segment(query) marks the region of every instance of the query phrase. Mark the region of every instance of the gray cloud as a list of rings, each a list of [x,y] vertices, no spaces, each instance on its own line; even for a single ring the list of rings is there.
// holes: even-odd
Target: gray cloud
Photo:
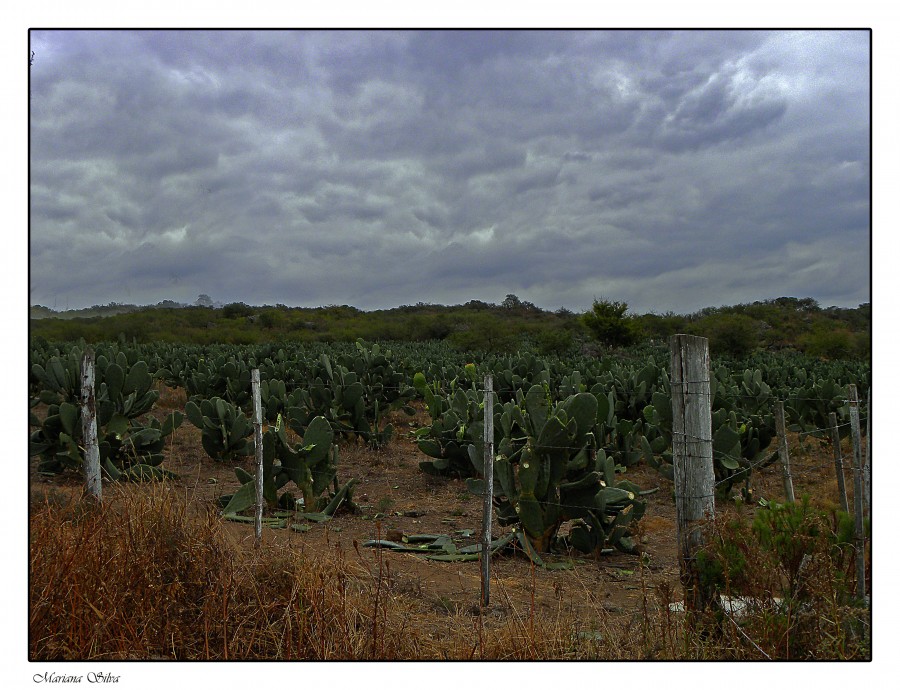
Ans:
[[[510,291],[545,308],[585,309],[597,295],[626,300],[637,311],[679,311],[786,295],[811,296],[826,304],[853,306],[869,299],[869,34],[850,31],[571,31],[429,32],[247,31],[32,32],[30,254],[32,303],[79,306],[116,301],[194,300],[202,292],[218,300],[311,305],[343,303],[374,309],[418,302],[500,301]]]

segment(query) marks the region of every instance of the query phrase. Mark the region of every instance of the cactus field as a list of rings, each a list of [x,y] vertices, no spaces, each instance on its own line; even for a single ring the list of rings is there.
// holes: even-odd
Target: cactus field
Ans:
[[[807,628],[790,628],[798,641],[792,647],[771,629],[771,612],[741,629],[754,635],[754,646],[726,625],[720,647],[684,645],[684,620],[674,613],[681,598],[673,495],[668,360],[665,348],[640,348],[604,357],[541,357],[526,351],[510,355],[475,355],[432,343],[357,343],[344,344],[231,346],[105,343],[92,346],[97,358],[97,404],[104,511],[167,495],[169,504],[183,504],[188,523],[215,529],[233,559],[261,559],[268,552],[310,559],[311,576],[336,559],[347,567],[340,592],[355,591],[360,626],[368,631],[357,649],[335,652],[344,658],[865,658],[868,639],[847,622],[856,605],[845,595],[842,643],[829,646],[833,631],[822,631],[821,645]],[[744,360],[714,360],[711,375],[716,507],[727,547],[739,535],[759,535],[759,548],[780,555],[779,542],[756,527],[760,514],[776,516],[784,499],[773,416],[775,400],[784,401],[796,495],[806,497],[803,510],[832,522],[838,539],[841,512],[827,417],[837,415],[845,464],[851,458],[846,387],[854,383],[865,402],[870,379],[867,363],[816,360],[798,355],[756,354]],[[76,504],[82,492],[78,367],[86,343],[32,342],[30,350],[29,424],[32,515],[47,516],[54,506]],[[228,637],[210,647],[208,626],[222,621],[198,617],[196,630],[184,622],[179,644],[164,649],[151,636],[133,640],[128,651],[111,637],[78,647],[71,631],[32,636],[32,658],[81,658],[87,648],[108,645],[108,658],[225,658]],[[491,604],[481,609],[479,549],[484,481],[484,375],[493,377],[495,450]],[[263,553],[255,547],[256,472],[249,371],[260,369],[263,428]],[[709,571],[720,587],[759,594],[757,576],[721,557]],[[246,658],[322,658],[322,650],[269,648],[236,652]],[[847,593],[853,570],[833,549],[836,591]],[[415,630],[415,645],[379,627],[379,615]],[[798,597],[798,570],[785,561],[784,584]],[[347,600],[332,624],[346,625]],[[279,566],[270,563],[259,567],[277,580]],[[809,600],[825,585],[808,581]],[[32,626],[50,619],[33,611]],[[755,556],[744,541],[740,558]],[[852,507],[853,481],[846,470],[847,485]],[[42,545],[32,542],[33,563]],[[33,580],[32,593],[47,589]],[[806,559],[820,557],[809,545]]]

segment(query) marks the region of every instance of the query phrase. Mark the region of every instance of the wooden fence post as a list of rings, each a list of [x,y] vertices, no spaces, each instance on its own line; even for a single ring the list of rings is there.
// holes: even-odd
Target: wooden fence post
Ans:
[[[846,490],[842,459],[841,442],[837,422],[837,418],[836,413],[832,412],[829,415],[829,423],[831,428],[831,432],[839,494],[842,510],[849,514],[850,512]]]
[[[865,544],[863,504],[862,467],[860,440],[860,431],[857,389],[855,384],[849,384],[850,421],[853,452],[854,504],[857,586],[857,596],[861,599],[865,598]]]
[[[678,539],[681,581],[685,591],[685,609],[700,611],[710,607],[714,593],[701,586],[695,555],[704,542],[704,521],[713,519],[715,515],[714,487],[715,481],[713,462],[709,349],[707,338],[680,334],[669,338],[671,357],[671,384],[673,416],[673,455]]]
[[[494,436],[492,375],[486,374],[484,381],[485,388],[484,403],[484,484],[482,538],[481,560],[482,566],[482,606],[488,607],[490,597],[490,569],[493,484]]]
[[[102,484],[100,470],[96,414],[94,351],[90,348],[86,348],[83,354],[81,365],[81,397],[82,431],[85,453],[83,464],[86,493],[98,501],[102,501]]]
[[[256,461],[257,459],[256,490],[255,535],[257,548],[261,542],[263,505],[264,501],[263,451],[262,430],[262,414],[260,390],[260,370],[256,368],[251,371],[251,388],[254,414],[253,421]]]
[[[787,503],[795,503],[795,498],[792,483],[792,478],[790,468],[790,463],[786,431],[783,400],[776,401],[776,412],[775,417],[776,427],[776,431],[779,441],[779,455],[782,469],[783,483]]]

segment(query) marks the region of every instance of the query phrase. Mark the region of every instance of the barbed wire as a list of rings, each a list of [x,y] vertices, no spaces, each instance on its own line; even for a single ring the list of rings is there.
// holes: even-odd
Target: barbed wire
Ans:
[[[732,474],[714,482],[713,487],[717,488],[725,484],[729,484],[749,477],[759,467],[774,463],[778,458],[779,451],[776,449],[756,461],[732,470]],[[803,472],[835,466],[835,462],[831,460],[823,463],[810,465],[792,460],[790,464],[790,472],[798,471]],[[541,449],[553,450],[582,451],[588,449],[589,445],[583,446],[540,445]],[[722,458],[731,459],[740,464],[747,462],[746,458],[718,451],[714,451],[711,459]],[[711,494],[677,495],[681,498],[693,499],[706,498],[714,498],[717,494]],[[572,505],[560,503],[551,503],[559,507],[578,508],[584,509],[584,506]],[[351,429],[339,429],[351,433],[371,433],[372,430],[362,432]],[[842,469],[857,469],[845,467],[842,461]],[[692,437],[697,440],[704,441],[699,437]],[[839,426],[849,426],[848,422]],[[517,452],[527,446],[523,445]],[[526,440],[523,438],[515,440]]]

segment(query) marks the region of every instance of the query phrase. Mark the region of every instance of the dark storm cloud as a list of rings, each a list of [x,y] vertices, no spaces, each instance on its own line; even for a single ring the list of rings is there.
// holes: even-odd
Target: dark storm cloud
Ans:
[[[115,301],[193,300],[202,292],[217,300],[311,305],[345,303],[371,309],[418,302],[500,301],[510,291],[543,307],[585,309],[597,295],[626,300],[637,311],[685,310],[792,294],[850,306],[868,300],[869,196],[869,48],[867,32],[627,31],[356,32],[346,31],[32,32],[30,253],[32,303],[78,306]]]

